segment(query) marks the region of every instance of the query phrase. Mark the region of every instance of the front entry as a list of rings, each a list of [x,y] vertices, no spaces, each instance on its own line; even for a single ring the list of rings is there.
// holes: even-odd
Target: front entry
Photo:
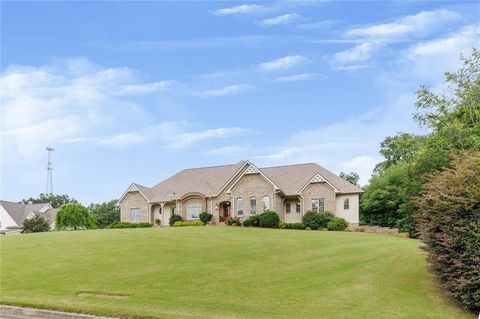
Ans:
[[[229,219],[230,215],[230,211],[231,205],[229,201],[224,202],[220,203],[220,221],[225,221]]]

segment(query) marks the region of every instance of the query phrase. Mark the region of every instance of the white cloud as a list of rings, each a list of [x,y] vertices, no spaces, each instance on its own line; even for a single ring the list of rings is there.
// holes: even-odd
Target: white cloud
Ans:
[[[172,141],[169,143],[169,147],[174,148],[183,148],[191,146],[195,143],[205,140],[210,139],[214,139],[231,137],[248,131],[248,130],[241,128],[235,127],[230,128],[222,128],[210,129],[202,131],[183,133],[169,139]]]
[[[437,29],[446,23],[460,19],[461,15],[456,12],[444,9],[438,9],[440,10],[428,11],[423,11],[416,14],[402,17],[390,23],[386,23],[362,27],[347,30],[346,35],[351,36],[361,36],[377,38],[390,38],[403,37],[411,35],[417,36],[431,32]]]
[[[365,42],[347,50],[340,52],[336,53],[333,58],[335,62],[342,64],[349,63],[356,63],[356,62],[368,60],[372,55],[375,52],[379,49],[380,45],[379,43],[371,42]]]
[[[301,30],[310,30],[323,29],[327,29],[336,24],[340,23],[342,21],[340,20],[320,20],[322,21],[317,21],[298,25],[297,28]]]
[[[299,73],[301,74],[297,74],[286,76],[277,77],[273,80],[280,82],[288,82],[299,81],[310,80],[319,77],[319,74],[315,73]]]
[[[215,11],[214,12],[215,15],[219,15],[221,16],[225,15],[244,14],[253,13],[261,11],[264,9],[264,6],[255,4],[242,4],[244,5],[239,5],[237,6],[219,9]]]
[[[197,143],[205,140],[232,137],[248,131],[248,130],[236,127],[219,128],[195,131],[187,131],[187,127],[192,125],[185,122],[164,122],[156,125],[152,125],[142,129],[118,133],[110,135],[98,137],[79,137],[63,140],[64,143],[89,143],[102,146],[121,147],[127,147],[140,144],[156,142],[166,147],[176,149],[185,148],[193,146]]]
[[[274,60],[262,63],[258,66],[258,69],[262,71],[272,71],[284,69],[288,69],[299,65],[307,60],[305,57],[298,55],[290,55],[292,56],[287,56]]]
[[[360,185],[366,185],[368,181],[368,177],[371,176],[372,172],[378,162],[379,163],[383,159],[379,156],[358,156],[340,163],[339,167],[340,171],[347,173],[351,172],[355,172],[361,176]]]
[[[227,146],[214,149],[208,151],[207,153],[210,155],[216,156],[221,155],[223,156],[228,155],[238,155],[246,151],[246,148],[244,147],[232,145],[233,146]]]
[[[302,149],[298,147],[283,147],[278,150],[272,153],[264,155],[256,156],[255,158],[257,159],[271,161],[275,161],[284,160],[292,156],[293,155],[298,153],[302,151]]]
[[[236,95],[244,93],[253,89],[253,86],[245,84],[234,84],[236,85],[232,85],[220,88],[208,90],[200,92],[195,92],[194,94],[205,97],[219,97],[232,95]]]
[[[302,16],[298,14],[286,14],[272,18],[265,19],[261,21],[261,24],[265,26],[271,26],[289,24],[301,18],[302,18]]]
[[[337,66],[332,68],[332,70],[339,71],[357,71],[368,68],[369,66],[370,65],[362,64],[356,64],[358,65]]]

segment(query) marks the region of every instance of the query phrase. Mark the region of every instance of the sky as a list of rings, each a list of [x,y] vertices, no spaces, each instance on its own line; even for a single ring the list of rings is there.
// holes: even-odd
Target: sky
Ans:
[[[67,194],[86,204],[119,198],[132,181],[149,187],[185,168],[220,165],[249,160],[259,167],[315,162],[336,173],[354,171],[361,175],[361,185],[367,184],[374,166],[380,161],[379,146],[383,139],[398,132],[425,133],[411,118],[415,109],[416,91],[423,84],[440,93],[444,86],[443,72],[458,69],[460,53],[468,56],[480,42],[480,10],[478,1],[306,1],[230,1],[146,1],[59,1],[45,2],[1,1],[0,119],[1,175],[0,199],[15,201],[46,192],[47,145],[53,147],[53,192]]]

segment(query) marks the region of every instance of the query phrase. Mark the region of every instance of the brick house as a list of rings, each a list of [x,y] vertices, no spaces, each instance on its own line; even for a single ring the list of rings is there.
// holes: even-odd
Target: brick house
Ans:
[[[199,214],[205,211],[212,214],[214,224],[225,218],[237,217],[242,220],[253,214],[258,214],[268,209],[277,212],[282,220],[288,223],[301,222],[303,214],[309,210],[328,211],[347,220],[351,224],[359,224],[359,199],[362,189],[348,182],[317,164],[313,163],[259,168],[247,160],[235,164],[200,168],[186,169],[150,188],[133,183],[118,200],[122,221],[154,223],[158,219],[162,225],[167,226],[171,214],[180,214],[185,221],[198,219]]]

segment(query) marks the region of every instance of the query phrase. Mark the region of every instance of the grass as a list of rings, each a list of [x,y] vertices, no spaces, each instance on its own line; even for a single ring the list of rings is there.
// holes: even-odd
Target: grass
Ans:
[[[130,318],[383,318],[436,318],[474,318],[443,295],[426,269],[424,253],[420,250],[418,241],[386,235],[361,233],[257,229],[234,227],[186,227],[182,228],[98,230],[28,234],[1,238],[1,303]]]

